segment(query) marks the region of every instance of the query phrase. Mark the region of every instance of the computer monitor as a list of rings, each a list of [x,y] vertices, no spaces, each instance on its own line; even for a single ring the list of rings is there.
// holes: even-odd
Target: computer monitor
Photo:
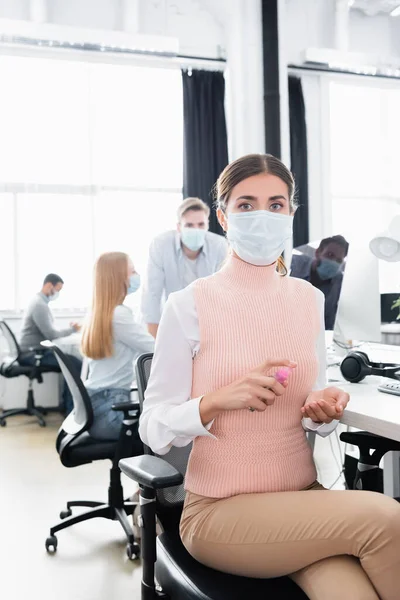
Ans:
[[[351,346],[354,341],[381,342],[381,312],[379,278],[379,260],[371,253],[368,240],[363,241],[350,243],[348,257],[338,307],[334,331],[334,340],[347,346]]]
[[[362,242],[349,242],[342,236],[331,236],[294,249],[291,264],[291,275],[305,279],[323,291],[325,298],[325,329],[334,331],[333,338],[338,344],[344,347],[350,347],[354,341],[380,341],[381,312],[380,305],[378,259],[373,256],[369,248],[369,239]],[[335,272],[333,261],[337,262],[336,273],[330,279],[326,276]]]

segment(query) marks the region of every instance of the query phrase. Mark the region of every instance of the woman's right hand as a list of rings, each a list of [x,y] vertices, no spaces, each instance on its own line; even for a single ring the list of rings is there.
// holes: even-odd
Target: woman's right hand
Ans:
[[[266,373],[276,367],[285,367],[296,368],[296,363],[286,359],[268,359],[260,365],[232,383],[212,393],[204,395],[200,403],[200,415],[203,424],[207,424],[215,418],[222,412],[229,410],[233,410],[248,409],[260,412],[265,411],[269,405],[273,404],[277,396],[281,396],[284,392],[288,384],[287,381],[282,384],[277,381],[274,376],[267,376]]]

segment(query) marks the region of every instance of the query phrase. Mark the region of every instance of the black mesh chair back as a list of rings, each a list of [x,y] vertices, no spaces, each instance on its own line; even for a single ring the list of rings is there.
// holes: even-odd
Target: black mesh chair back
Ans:
[[[90,428],[93,422],[93,412],[92,407],[88,393],[81,379],[74,366],[66,355],[54,343],[45,340],[41,345],[52,350],[54,353],[63,375],[71,393],[73,400],[74,409],[68,416],[63,423],[63,428],[66,433],[73,435]]]
[[[6,341],[7,345],[7,358],[13,361],[17,360],[20,354],[20,348],[18,343],[13,333],[5,321],[0,321],[0,329]]]
[[[139,356],[136,362],[136,373],[140,406],[142,411],[145,393],[150,376],[153,354],[149,353]],[[160,506],[167,508],[181,508],[183,505],[185,494],[183,485],[164,489],[157,492],[157,499]],[[192,445],[192,444],[181,448],[172,447],[168,454],[162,456],[161,458],[169,463],[173,466],[184,476],[186,472],[187,465]],[[145,445],[145,452],[149,454],[153,454],[149,448]]]

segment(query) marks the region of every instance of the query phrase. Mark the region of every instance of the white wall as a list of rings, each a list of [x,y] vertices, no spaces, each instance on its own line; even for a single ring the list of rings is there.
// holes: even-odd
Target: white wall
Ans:
[[[377,54],[384,56],[389,56],[397,53],[397,48],[394,46],[392,36],[392,28],[398,28],[396,20],[386,15],[377,15],[374,17],[369,17],[357,10],[352,10],[350,13],[350,39],[349,50]]]
[[[313,47],[334,47],[334,14],[335,0],[286,0],[286,53],[288,63],[295,63],[297,64],[302,62],[302,53],[306,48]]]
[[[0,0],[0,18],[29,19],[31,2],[39,1],[45,4],[48,22],[63,25],[107,30],[124,29],[123,14],[131,8],[138,16],[137,31],[141,33],[165,35],[179,38],[181,52],[188,55],[193,54],[210,57],[219,57],[225,45],[224,27],[215,17],[206,2],[191,0],[34,0]]]
[[[52,23],[86,28],[115,29],[119,21],[118,11],[120,10],[120,0],[48,0],[46,4],[47,5],[48,21]]]
[[[302,60],[302,52],[307,48],[316,47],[335,48],[335,12],[336,0],[286,0],[287,28],[287,54],[289,63],[300,64]],[[349,17],[349,51],[362,52],[383,55],[400,55],[400,19],[395,19],[387,15],[378,15],[374,17],[369,17],[357,10],[350,10]]]
[[[0,18],[15,19],[20,19],[24,20],[29,18],[29,14],[30,0],[0,0]]]

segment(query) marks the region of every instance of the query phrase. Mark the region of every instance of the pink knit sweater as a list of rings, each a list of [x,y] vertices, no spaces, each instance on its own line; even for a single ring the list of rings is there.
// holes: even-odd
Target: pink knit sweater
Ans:
[[[210,431],[215,437],[197,437],[194,442],[186,475],[185,488],[199,495],[218,498],[240,494],[296,490],[304,488],[315,480],[316,474],[311,451],[301,424],[301,409],[316,380],[318,371],[316,344],[320,326],[315,291],[306,281],[278,275],[274,266],[254,267],[232,256],[219,272],[195,283],[194,294],[200,329],[200,350],[194,360],[192,398],[198,397],[227,385],[270,357],[294,360],[298,365],[291,376],[285,393],[262,413],[245,410],[227,411],[215,419]]]

